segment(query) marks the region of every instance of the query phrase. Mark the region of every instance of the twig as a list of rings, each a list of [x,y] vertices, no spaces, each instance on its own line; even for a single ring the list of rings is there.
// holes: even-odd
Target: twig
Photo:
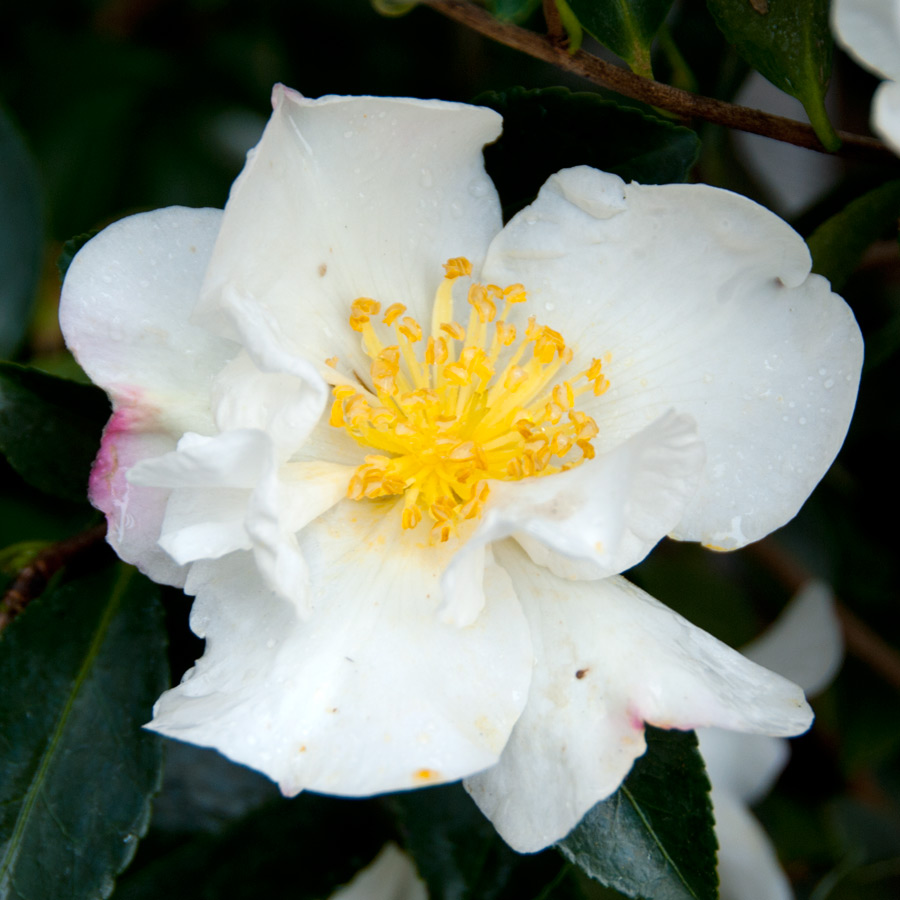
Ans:
[[[7,590],[0,601],[0,632],[25,609],[30,602],[42,593],[49,581],[56,572],[75,558],[93,548],[105,538],[107,528],[106,521],[85,531],[54,544],[37,554],[29,565],[20,570],[12,584]]]
[[[809,124],[689,92],[642,77],[581,50],[571,55],[555,43],[551,37],[541,35],[510,23],[498,20],[469,0],[420,0],[423,4],[489,38],[629,97],[687,118],[698,118],[728,127],[760,135],[823,153],[827,152]],[[839,131],[842,146],[832,154],[861,161],[896,165],[899,161],[886,146],[875,138]]]
[[[547,35],[549,40],[556,46],[565,49],[568,44],[568,38],[558,9],[554,0],[542,0],[543,6],[543,12],[547,28]]]
[[[852,654],[865,663],[895,689],[900,691],[900,654],[880,637],[875,631],[837,600],[836,612],[840,621],[847,649]],[[772,575],[792,592],[798,590],[803,584],[814,576],[805,566],[770,539],[764,539],[747,548]]]

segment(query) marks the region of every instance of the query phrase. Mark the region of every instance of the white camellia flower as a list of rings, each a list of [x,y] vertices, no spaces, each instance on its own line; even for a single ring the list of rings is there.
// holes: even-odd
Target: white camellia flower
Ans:
[[[278,86],[271,120],[222,211],[173,208],[135,216],[108,227],[77,254],[65,281],[60,319],[70,348],[115,405],[89,485],[92,500],[108,516],[111,545],[153,578],[196,595],[190,624],[207,649],[182,684],[160,697],[150,727],[165,735],[211,747],[272,777],[288,796],[305,789],[340,795],[365,795],[460,779],[513,848],[534,851],[562,838],[594,803],[615,791],[644,747],[644,722],[671,729],[712,726],[777,736],[803,732],[812,718],[799,688],[740,656],[619,577],[665,535],[731,549],[761,537],[791,519],[830,464],[843,439],[855,400],[862,354],[860,333],[847,306],[814,274],[803,240],[779,218],[740,196],[698,185],[640,186],[582,166],[553,175],[533,203],[503,227],[498,197],[484,170],[481,147],[499,137],[502,119],[489,109],[436,101],[334,97],[311,100]]]
[[[724,900],[792,900],[793,892],[768,836],[748,808],[766,795],[787,763],[790,752],[788,742],[782,739],[757,735],[743,735],[716,729],[698,729],[698,736],[711,784],[719,852],[720,897]],[[831,591],[823,582],[809,582],[797,595],[770,629],[742,651],[747,657],[788,677],[803,687],[808,695],[813,696],[826,688],[839,668],[843,653],[843,641]]]
[[[859,62],[866,68],[885,79],[875,92],[872,105],[872,129],[887,142],[895,152],[900,153],[900,0],[833,0],[831,8],[832,28],[839,43]]]

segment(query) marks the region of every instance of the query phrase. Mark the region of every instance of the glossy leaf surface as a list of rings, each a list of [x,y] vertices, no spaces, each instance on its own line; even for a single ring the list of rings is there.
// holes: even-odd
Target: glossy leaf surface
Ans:
[[[161,739],[142,730],[157,696],[167,686],[168,674],[162,618],[156,587],[132,568],[111,564],[99,573],[73,581],[37,599],[5,631],[0,642],[0,681],[5,691],[0,710],[0,753],[3,759],[3,777],[0,781],[0,899],[25,900],[98,898],[109,896],[115,878],[129,862],[150,818],[150,798],[159,786],[162,758]]]
[[[646,900],[713,900],[717,897],[716,850],[713,816],[708,794],[709,784],[694,732],[665,731],[648,727],[646,734],[648,750],[636,763],[625,783],[614,795],[592,808],[578,825],[558,846],[564,855],[594,878],[630,897]]]

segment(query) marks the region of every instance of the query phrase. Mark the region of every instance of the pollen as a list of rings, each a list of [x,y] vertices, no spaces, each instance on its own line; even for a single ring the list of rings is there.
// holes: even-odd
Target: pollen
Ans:
[[[399,302],[386,306],[379,320],[380,302],[361,296],[351,303],[349,321],[370,361],[368,379],[344,377],[334,386],[330,425],[344,430],[368,452],[350,479],[346,496],[358,500],[401,499],[401,525],[406,531],[425,525],[430,543],[447,542],[463,522],[479,518],[489,497],[491,481],[513,481],[565,471],[595,456],[592,442],[599,432],[594,419],[576,407],[581,395],[603,395],[610,386],[603,369],[610,356],[594,360],[582,371],[563,378],[574,354],[561,334],[529,317],[517,344],[517,327],[507,319],[513,306],[528,301],[523,284],[504,286],[471,282],[472,263],[461,257],[449,260],[435,296],[431,322],[424,328]],[[461,305],[463,295],[469,308],[466,326],[453,318],[454,304]],[[334,369],[336,357],[326,361]]]

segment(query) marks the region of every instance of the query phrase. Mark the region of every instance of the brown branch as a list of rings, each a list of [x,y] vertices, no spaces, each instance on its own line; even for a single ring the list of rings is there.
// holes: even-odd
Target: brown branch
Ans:
[[[642,77],[581,50],[572,55],[556,44],[552,38],[494,18],[487,12],[468,0],[420,0],[423,4],[489,38],[626,96],[690,119],[697,118],[735,129],[760,135],[823,153],[827,152],[809,124],[689,92]],[[833,155],[866,162],[898,164],[897,157],[881,142],[874,138],[838,131],[843,144]]]
[[[900,654],[880,637],[874,630],[838,601],[836,605],[836,611],[841,624],[847,650],[870,667],[895,689],[900,691]],[[796,592],[803,584],[815,576],[805,566],[770,539],[765,539],[749,546],[747,550],[780,582],[792,592]]]
[[[30,564],[19,571],[14,581],[0,600],[0,632],[36,598],[43,592],[52,576],[76,557],[92,549],[103,540],[106,534],[107,526],[105,521],[100,524],[50,546],[36,555]]]

